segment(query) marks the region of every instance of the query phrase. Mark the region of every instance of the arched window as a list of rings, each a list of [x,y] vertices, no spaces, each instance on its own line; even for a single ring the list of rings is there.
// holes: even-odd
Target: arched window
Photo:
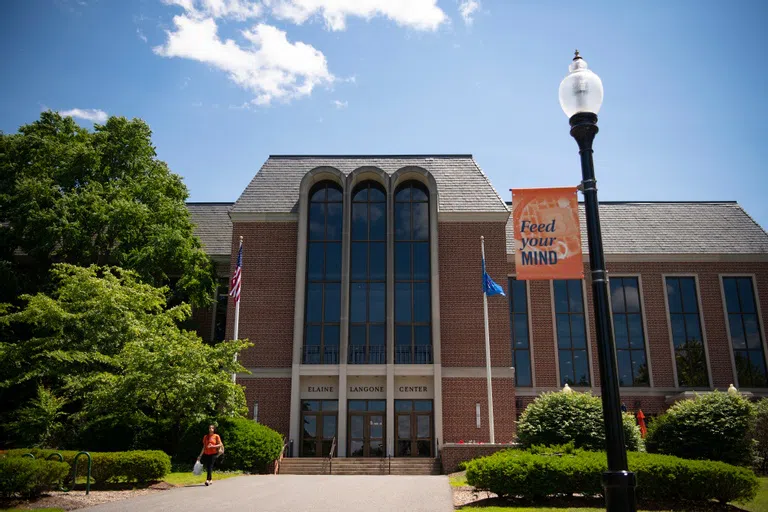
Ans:
[[[368,181],[361,184],[355,188],[352,195],[350,309],[349,353],[348,362],[352,364],[386,364],[385,322],[386,316],[386,239],[387,235],[386,204],[386,196],[384,188],[377,183]]]
[[[334,182],[322,182],[317,184],[310,190],[309,204],[307,263],[307,280],[304,347],[302,362],[309,364],[339,364],[339,337],[341,293],[341,250],[342,228],[342,189]]]
[[[431,326],[429,196],[425,186],[417,182],[407,182],[397,188],[395,195],[395,262],[395,362],[402,364],[432,364]]]

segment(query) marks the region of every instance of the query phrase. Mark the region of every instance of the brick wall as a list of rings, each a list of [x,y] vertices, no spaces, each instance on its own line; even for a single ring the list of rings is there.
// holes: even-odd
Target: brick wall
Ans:
[[[241,353],[240,362],[247,367],[291,367],[292,357],[297,239],[297,222],[236,222],[233,228],[233,245],[230,269],[234,270],[238,251],[239,237],[244,236],[239,337],[249,339],[255,346]],[[234,301],[229,300],[227,316],[227,337],[232,338],[234,326]]]
[[[193,308],[191,319],[197,334],[206,342],[210,342],[212,337],[212,326],[214,319],[213,306],[209,306],[204,308]]]
[[[464,441],[490,442],[488,423],[486,378],[442,378],[443,417],[443,438],[440,444]],[[515,414],[515,392],[513,378],[492,378],[494,411],[495,439],[498,443],[506,443],[514,440],[516,431]],[[480,404],[481,426],[478,430],[476,424],[476,403]]]
[[[480,235],[485,237],[486,268],[492,279],[507,289],[506,268],[506,239],[504,223],[465,223],[440,222],[439,228],[440,321],[441,325],[441,365],[448,367],[485,367],[485,352]],[[493,367],[510,367],[511,362],[508,302],[503,296],[493,296],[488,299],[489,334],[491,349],[491,359]]]
[[[258,400],[259,408],[258,418],[259,422],[279,432],[287,440],[289,436],[291,379],[287,378],[238,378],[237,383],[245,387],[246,400],[249,410],[248,417],[253,419],[253,410],[254,402]]]

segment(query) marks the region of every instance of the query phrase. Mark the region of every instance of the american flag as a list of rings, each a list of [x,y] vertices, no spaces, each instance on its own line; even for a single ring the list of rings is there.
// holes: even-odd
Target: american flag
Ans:
[[[231,281],[230,286],[230,290],[229,295],[234,298],[236,304],[240,299],[241,282],[242,268],[242,242],[241,240],[238,255],[237,264],[233,275]]]

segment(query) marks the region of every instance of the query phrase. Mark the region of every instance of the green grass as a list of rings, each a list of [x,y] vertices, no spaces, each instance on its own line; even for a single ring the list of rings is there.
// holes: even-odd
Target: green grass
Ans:
[[[202,475],[196,476],[191,472],[171,472],[162,480],[170,484],[182,486],[191,485],[203,485],[207,477],[204,471]],[[216,481],[242,475],[242,471],[222,472],[213,471],[213,480]]]
[[[768,511],[768,477],[760,477],[760,486],[756,498],[752,501],[746,504],[733,504],[741,509],[751,512],[763,512]]]
[[[450,485],[453,487],[459,487],[468,486],[466,477],[466,473],[460,473],[454,474],[449,476]]]

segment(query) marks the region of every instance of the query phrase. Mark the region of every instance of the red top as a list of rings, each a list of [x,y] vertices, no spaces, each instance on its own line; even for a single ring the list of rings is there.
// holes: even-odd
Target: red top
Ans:
[[[203,437],[204,450],[204,454],[214,455],[218,453],[218,449],[217,445],[221,444],[221,440],[219,434],[210,434]]]

